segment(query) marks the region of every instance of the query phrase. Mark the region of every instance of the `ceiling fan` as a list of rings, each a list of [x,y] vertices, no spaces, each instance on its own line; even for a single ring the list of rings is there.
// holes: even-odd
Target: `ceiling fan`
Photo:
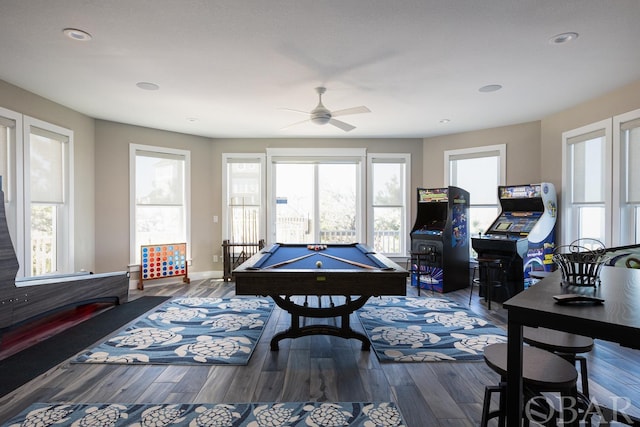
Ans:
[[[318,94],[319,100],[318,104],[314,109],[309,112],[291,109],[284,109],[286,110],[309,115],[309,118],[299,122],[294,123],[282,129],[287,129],[302,123],[311,122],[320,125],[330,124],[339,128],[346,132],[352,131],[356,127],[343,121],[335,119],[335,117],[353,114],[367,113],[371,111],[367,107],[363,106],[354,107],[335,111],[331,111],[322,104],[322,96],[326,91],[326,87],[316,87],[315,89]]]

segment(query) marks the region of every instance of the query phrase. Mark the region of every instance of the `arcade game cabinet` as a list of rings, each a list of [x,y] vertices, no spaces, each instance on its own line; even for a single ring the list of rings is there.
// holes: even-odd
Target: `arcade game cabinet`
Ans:
[[[502,211],[483,236],[472,237],[472,246],[480,258],[499,258],[506,262],[507,268],[507,280],[508,296],[503,293],[491,296],[493,300],[501,302],[523,290],[533,282],[528,273],[532,271],[552,271],[554,267],[552,257],[555,246],[555,228],[557,212],[556,192],[553,184],[549,183],[512,186],[499,186],[497,190]]]
[[[417,188],[417,217],[410,235],[411,239],[411,281],[413,286],[445,293],[467,287],[469,283],[469,239],[467,223],[467,218],[469,202],[469,193],[461,188],[451,186],[444,188],[427,189],[423,188]]]

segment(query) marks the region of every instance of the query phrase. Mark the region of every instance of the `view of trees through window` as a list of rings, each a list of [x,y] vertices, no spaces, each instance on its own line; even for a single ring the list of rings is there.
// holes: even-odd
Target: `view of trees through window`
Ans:
[[[151,151],[148,146],[143,149],[134,147],[135,163],[134,211],[135,223],[135,243],[132,249],[135,261],[140,257],[140,245],[179,243],[188,242],[187,221],[187,198],[188,186],[187,179],[188,161],[186,152],[172,152],[158,148],[157,151]]]
[[[402,247],[403,223],[402,219],[405,211],[405,199],[404,183],[405,166],[404,162],[372,162],[373,222],[373,245],[375,250],[385,253],[401,253]]]
[[[356,222],[358,211],[356,192],[357,178],[357,164],[277,163],[275,167],[276,181],[275,185],[276,209],[276,241],[283,243],[345,243],[357,241]]]
[[[30,175],[29,179],[30,197],[30,233],[31,249],[30,254],[31,262],[30,275],[35,276],[51,273],[58,272],[63,268],[58,259],[58,248],[61,244],[59,239],[58,212],[64,204],[64,188],[65,183],[64,164],[64,136],[57,138],[51,133],[32,127],[29,143],[29,167]]]

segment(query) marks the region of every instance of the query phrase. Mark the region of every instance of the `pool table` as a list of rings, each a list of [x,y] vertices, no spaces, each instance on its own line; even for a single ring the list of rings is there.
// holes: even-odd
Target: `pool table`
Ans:
[[[363,350],[370,350],[370,343],[367,336],[352,329],[349,322],[350,314],[364,305],[370,297],[386,295],[406,295],[406,280],[408,272],[386,257],[361,244],[318,245],[298,244],[275,244],[265,247],[233,271],[237,295],[253,295],[270,296],[276,304],[291,315],[291,323],[289,328],[274,335],[271,341],[271,350],[278,350],[279,340],[317,334],[359,339]],[[300,325],[300,318],[341,318],[340,326],[326,324]],[[309,299],[313,296],[330,298],[328,304],[309,305]],[[293,297],[305,297],[303,302]]]

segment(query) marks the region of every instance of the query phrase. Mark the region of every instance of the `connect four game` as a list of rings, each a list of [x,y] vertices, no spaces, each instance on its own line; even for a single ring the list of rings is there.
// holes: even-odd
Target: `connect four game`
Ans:
[[[141,256],[140,279],[138,289],[144,289],[143,281],[183,276],[183,283],[189,283],[187,262],[186,243],[178,243],[176,244],[145,245],[141,246]]]

